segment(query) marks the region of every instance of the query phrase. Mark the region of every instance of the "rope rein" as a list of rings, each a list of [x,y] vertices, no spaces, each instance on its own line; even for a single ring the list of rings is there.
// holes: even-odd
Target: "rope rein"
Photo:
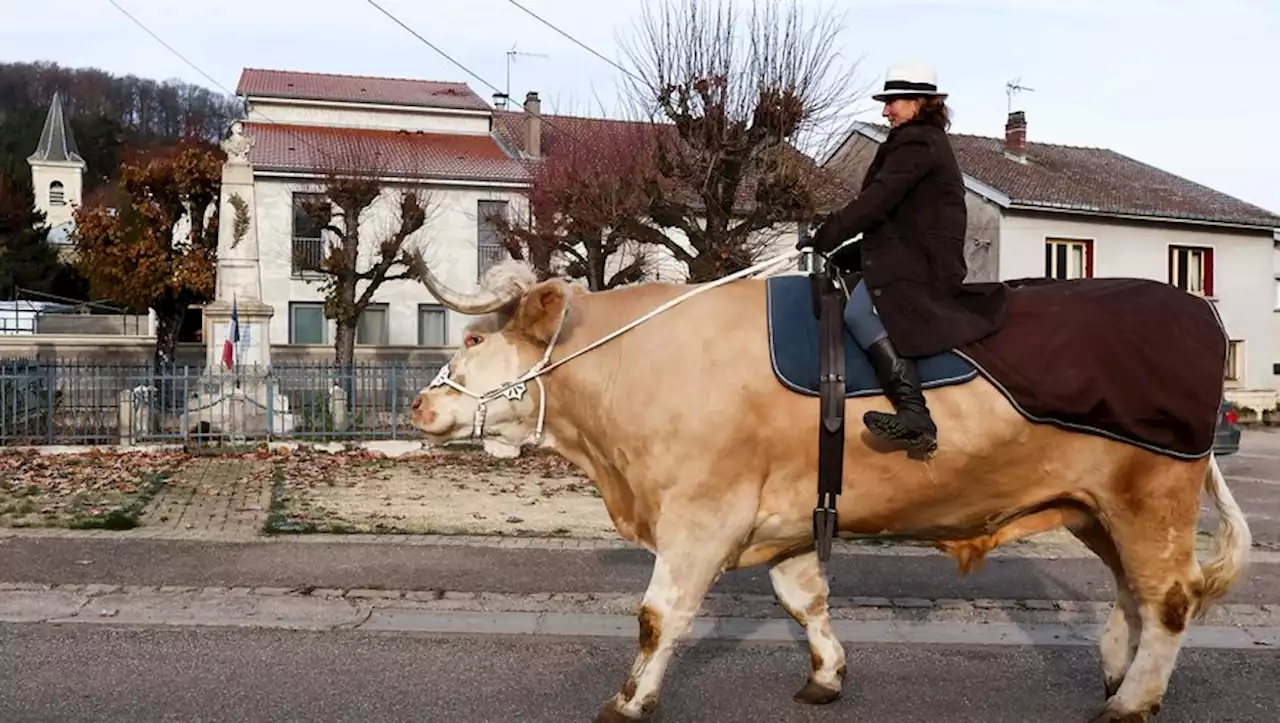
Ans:
[[[473,424],[472,438],[481,438],[483,434],[487,402],[501,397],[513,401],[522,400],[527,390],[527,383],[532,380],[539,385],[539,411],[533,442],[537,444],[541,442],[544,432],[546,405],[546,395],[542,376],[559,366],[618,337],[645,322],[701,293],[756,274],[811,251],[807,249],[784,252],[735,273],[698,286],[670,300],[587,346],[550,364],[550,360],[568,316],[569,308],[567,304],[562,312],[559,324],[547,345],[541,359],[514,380],[482,394],[472,391],[450,379],[450,364],[446,363],[428,387],[448,386],[479,401]]]

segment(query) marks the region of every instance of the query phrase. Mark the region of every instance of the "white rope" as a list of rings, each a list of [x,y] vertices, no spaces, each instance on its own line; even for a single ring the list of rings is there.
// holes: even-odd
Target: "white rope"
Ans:
[[[591,344],[567,356],[544,368],[540,368],[549,358],[555,344],[555,336],[551,341],[542,360],[515,382],[526,381],[549,371],[554,368],[611,340],[696,295],[739,279],[751,276],[786,260],[794,259],[805,251],[794,251],[781,254],[730,275],[699,286],[665,303]],[[568,308],[566,307],[564,314],[567,316]],[[559,327],[555,335],[559,335]]]
[[[548,364],[569,313],[569,305],[565,306],[561,319],[540,360],[521,376],[484,394],[477,394],[450,379],[450,365],[446,364],[428,387],[447,385],[480,401],[473,423],[473,437],[482,437],[486,402],[504,395],[511,400],[522,398],[527,388],[526,383],[532,379],[539,385],[539,411],[535,434],[535,443],[541,439],[544,427],[546,406],[546,393],[541,377],[553,369],[581,355],[610,341],[694,296],[743,278],[751,276],[807,253],[806,249],[788,251],[729,275],[700,285],[664,303],[638,318],[587,346],[572,353],[552,363]]]

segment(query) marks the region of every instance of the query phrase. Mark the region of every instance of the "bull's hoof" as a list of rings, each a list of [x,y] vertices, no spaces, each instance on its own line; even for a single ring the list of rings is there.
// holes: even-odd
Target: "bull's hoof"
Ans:
[[[806,685],[793,696],[793,700],[800,703],[811,705],[825,705],[837,701],[841,696],[841,690],[827,687],[810,680]]]
[[[1116,695],[1123,682],[1123,678],[1114,681],[1104,678],[1105,699],[1109,700]]]
[[[624,714],[618,710],[614,701],[609,701],[600,711],[594,720],[594,723],[638,723],[639,719],[632,718]]]
[[[1151,713],[1146,711],[1140,712],[1125,712],[1116,710],[1109,705],[1101,710],[1091,719],[1089,723],[1149,723]]]

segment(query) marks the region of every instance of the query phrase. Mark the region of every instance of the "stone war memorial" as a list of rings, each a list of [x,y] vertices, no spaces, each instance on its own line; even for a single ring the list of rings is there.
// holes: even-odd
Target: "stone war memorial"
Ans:
[[[229,136],[219,144],[228,155],[222,169],[220,207],[222,220],[218,234],[215,300],[203,308],[206,369],[181,408],[163,413],[155,405],[145,403],[141,389],[125,390],[121,399],[122,444],[135,443],[162,421],[155,415],[168,414],[181,416],[158,426],[170,429],[178,427],[185,433],[226,437],[234,441],[266,433],[270,424],[270,435],[286,435],[294,430],[295,416],[271,372],[270,321],[275,309],[262,301],[260,256],[256,225],[253,168],[247,156],[255,141],[239,120],[232,124]],[[343,389],[335,384],[333,395],[341,398]],[[345,404],[334,404],[337,409],[345,409]]]

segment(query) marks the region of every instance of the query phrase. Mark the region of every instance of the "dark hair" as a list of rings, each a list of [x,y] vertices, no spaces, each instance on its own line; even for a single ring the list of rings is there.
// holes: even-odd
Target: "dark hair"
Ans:
[[[914,120],[926,124],[936,126],[944,130],[948,130],[950,126],[950,109],[946,104],[944,98],[937,96],[928,96],[923,98],[923,102]]]

